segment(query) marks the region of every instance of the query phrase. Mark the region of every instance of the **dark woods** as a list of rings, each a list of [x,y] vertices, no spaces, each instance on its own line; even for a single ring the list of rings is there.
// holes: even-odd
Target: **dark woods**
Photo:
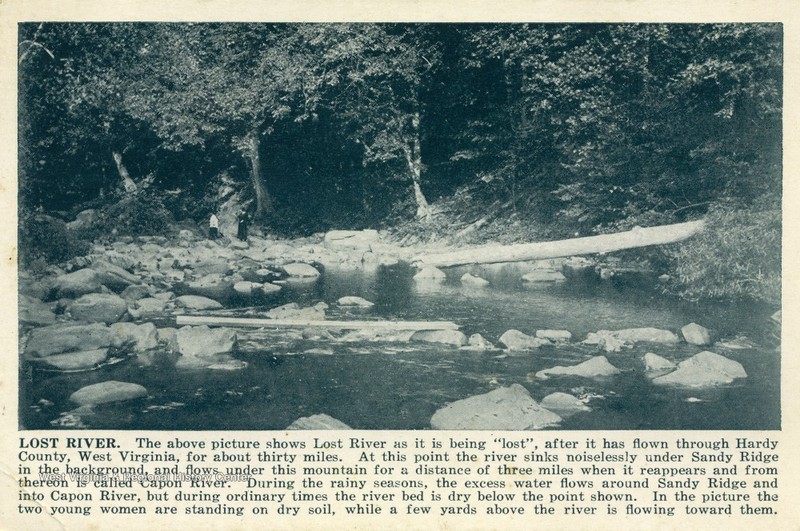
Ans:
[[[453,24],[30,24],[19,26],[19,163],[21,248],[36,249],[35,242],[25,242],[38,212],[67,222],[83,209],[98,209],[100,222],[75,237],[91,238],[116,229],[119,234],[167,232],[177,220],[204,224],[223,192],[236,193],[250,206],[254,222],[281,234],[305,234],[331,228],[394,227],[412,222],[428,232],[445,231],[452,221],[472,222],[486,218],[485,237],[533,240],[601,232],[706,217],[711,221],[707,238],[670,251],[687,297],[753,296],[775,300],[780,290],[781,120],[782,108],[782,27],[776,24],[687,25],[612,24],[457,25]],[[733,260],[736,267],[715,266]]]

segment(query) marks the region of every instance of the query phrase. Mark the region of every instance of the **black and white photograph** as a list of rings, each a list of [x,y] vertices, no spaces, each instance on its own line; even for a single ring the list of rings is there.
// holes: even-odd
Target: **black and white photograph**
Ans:
[[[17,27],[19,430],[250,431],[321,430],[781,430],[781,333],[784,26],[776,22],[695,23],[477,22],[65,22],[29,19]]]

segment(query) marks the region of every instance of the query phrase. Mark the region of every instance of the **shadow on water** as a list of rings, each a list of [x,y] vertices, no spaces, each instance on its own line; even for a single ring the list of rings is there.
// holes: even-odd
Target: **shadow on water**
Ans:
[[[745,335],[760,344],[768,308],[684,304],[636,286],[587,281],[524,286],[516,267],[453,268],[444,284],[415,284],[411,266],[400,264],[368,270],[327,270],[316,281],[287,283],[279,293],[259,298],[231,298],[225,306],[270,308],[293,301],[305,307],[322,301],[331,305],[326,314],[332,319],[452,320],[468,335],[479,333],[497,345],[500,334],[512,328],[531,334],[537,329],[565,329],[573,333],[573,342],[566,346],[542,348],[533,353],[507,357],[502,351],[472,352],[428,344],[303,339],[297,331],[256,334],[237,356],[248,363],[247,369],[233,371],[175,368],[175,355],[160,353],[141,355],[94,372],[71,374],[21,373],[22,421],[30,429],[52,428],[50,422],[71,408],[68,395],[84,386],[110,379],[138,383],[148,388],[148,398],[99,406],[81,421],[91,428],[170,430],[228,429],[281,430],[300,417],[325,413],[357,429],[428,429],[432,414],[447,403],[516,383],[523,385],[537,401],[556,390],[585,398],[593,410],[566,418],[560,429],[780,429],[780,353],[766,346],[740,350],[709,349],[742,363],[749,376],[730,385],[707,390],[656,387],[645,377],[641,360],[644,352],[654,352],[677,363],[704,349],[687,345],[641,345],[604,355],[624,373],[605,380],[568,377],[536,379],[534,372],[557,365],[574,365],[597,354],[595,348],[578,343],[591,331],[651,326],[675,330],[692,321],[715,330],[721,338]],[[335,300],[350,294],[375,302],[370,311],[338,308]],[[486,288],[463,287],[458,279],[467,270],[491,281]],[[240,332],[240,343],[247,343],[248,331]]]

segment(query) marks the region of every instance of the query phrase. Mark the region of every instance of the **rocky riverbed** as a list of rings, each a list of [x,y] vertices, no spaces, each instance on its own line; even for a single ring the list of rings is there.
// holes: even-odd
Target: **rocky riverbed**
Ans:
[[[381,320],[373,312],[374,302],[351,293],[332,300],[282,301],[282,291],[294,285],[319,282],[329,269],[363,272],[390,267],[420,254],[420,248],[401,247],[377,231],[334,231],[316,237],[287,241],[253,235],[248,242],[224,239],[212,241],[185,229],[174,240],[161,237],[122,238],[109,244],[97,244],[89,255],[36,273],[21,271],[19,286],[20,356],[23,373],[56,374],[95,371],[99,376],[116,364],[136,361],[143,366],[164,362],[182,371],[242,371],[248,369],[247,353],[258,353],[267,347],[278,357],[299,353],[308,356],[352,355],[341,346],[375,344],[383,352],[430,346],[429,354],[467,352],[499,360],[562,350],[580,354],[574,363],[531,370],[526,383],[565,381],[564,387],[535,401],[525,385],[496,383],[493,390],[442,403],[429,422],[433,429],[538,429],[561,425],[562,420],[576,414],[591,414],[593,395],[575,391],[575,379],[597,380],[642,377],[653,387],[706,389],[729,385],[749,377],[745,366],[728,357],[733,352],[752,349],[753,343],[742,337],[715,338],[714,331],[694,322],[675,329],[644,327],[596,330],[578,338],[565,328],[517,329],[510,326],[495,337],[488,337],[459,323],[461,330],[350,330],[315,327],[300,329],[242,328],[175,325],[175,316],[193,314],[319,321],[331,318]],[[100,376],[97,382],[72,390],[67,407],[50,423],[54,426],[81,427],[103,404],[148,400],[147,381],[121,381]],[[525,264],[519,272],[520,289],[536,289],[537,285],[626,277],[632,270],[613,260],[601,263],[576,258]],[[456,274],[422,266],[412,279],[421,293],[444,283],[459,283],[464,290],[493,290],[493,283],[478,271]],[[347,425],[319,410],[285,425],[295,429],[342,429]],[[50,408],[47,398],[34,398],[22,408]],[[179,408],[179,403],[152,406]]]

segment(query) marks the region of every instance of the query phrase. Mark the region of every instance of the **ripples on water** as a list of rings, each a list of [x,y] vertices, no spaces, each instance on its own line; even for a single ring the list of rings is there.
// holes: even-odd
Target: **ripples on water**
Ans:
[[[560,429],[780,429],[780,353],[769,347],[735,350],[709,349],[742,363],[750,377],[730,385],[703,391],[655,386],[644,376],[641,355],[650,351],[677,362],[703,350],[683,343],[676,346],[644,345],[605,355],[624,374],[608,379],[563,378],[533,379],[534,372],[557,365],[574,365],[597,353],[594,348],[578,344],[590,331],[651,326],[675,330],[692,321],[717,330],[721,337],[747,336],[759,342],[768,313],[766,309],[681,304],[649,292],[602,283],[587,285],[573,282],[523,287],[517,267],[453,269],[444,285],[415,286],[410,268],[401,266],[373,271],[328,271],[314,283],[287,284],[280,293],[261,300],[230,300],[231,305],[269,308],[292,301],[304,306],[322,301],[332,304],[327,316],[332,319],[450,320],[458,323],[465,334],[480,333],[495,344],[500,335],[511,327],[532,335],[537,329],[566,329],[573,333],[573,344],[508,357],[501,351],[469,352],[431,344],[303,339],[298,331],[243,331],[240,335],[241,352],[235,356],[249,364],[242,371],[176,369],[172,354],[142,356],[93,372],[64,375],[35,373],[31,379],[22,373],[21,419],[28,429],[52,428],[50,422],[71,408],[67,397],[80,387],[111,379],[142,384],[149,390],[147,399],[96,407],[93,415],[80,418],[84,425],[97,429],[246,430],[281,430],[301,416],[325,413],[357,429],[427,429],[433,412],[450,402],[519,382],[537,401],[556,390],[590,398],[591,410],[565,419]],[[377,304],[371,311],[336,308],[335,301],[345,295],[359,295]],[[466,270],[492,281],[488,288],[462,287],[457,280]]]

